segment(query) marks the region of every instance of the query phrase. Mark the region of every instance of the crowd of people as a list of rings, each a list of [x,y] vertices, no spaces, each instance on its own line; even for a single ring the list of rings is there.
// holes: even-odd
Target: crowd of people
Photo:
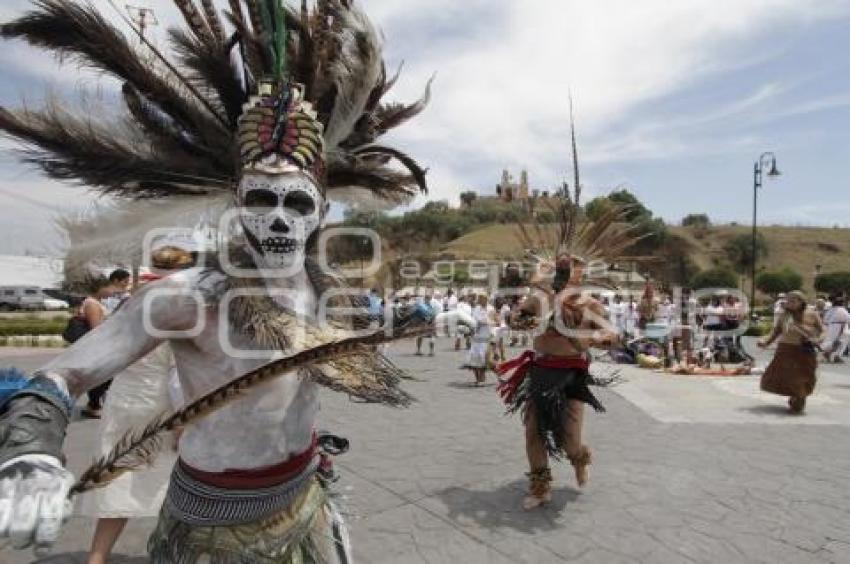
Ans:
[[[720,295],[700,303],[688,289],[676,301],[670,293],[656,293],[654,286],[649,283],[641,294],[609,291],[604,295],[591,292],[589,296],[601,303],[603,320],[611,330],[620,336],[622,346],[611,353],[620,362],[636,363],[642,353],[653,353],[659,357],[668,355],[680,362],[705,357],[701,363],[710,364],[711,359],[718,358],[730,362],[749,359],[735,333],[746,316],[745,308],[736,295]],[[470,290],[460,294],[449,288],[444,294],[438,290],[426,291],[419,295],[409,294],[393,296],[390,306],[394,311],[413,303],[426,304],[435,312],[459,312],[461,319],[467,319],[469,323],[445,328],[445,335],[454,338],[454,350],[468,349],[468,356],[464,365],[475,373],[475,382],[479,384],[484,381],[486,369],[507,358],[506,346],[527,346],[530,333],[510,327],[510,315],[533,293],[528,287],[515,294],[488,293],[485,289]],[[375,319],[383,319],[387,302],[376,288],[370,294],[370,310]],[[427,343],[427,355],[435,356],[434,335],[416,339],[416,355],[424,355],[423,346]]]

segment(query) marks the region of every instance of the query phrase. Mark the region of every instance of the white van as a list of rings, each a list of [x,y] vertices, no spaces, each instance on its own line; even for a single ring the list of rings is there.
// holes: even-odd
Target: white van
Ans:
[[[41,310],[45,308],[45,299],[46,297],[41,288],[34,286],[0,286],[0,310],[6,311],[23,310]]]

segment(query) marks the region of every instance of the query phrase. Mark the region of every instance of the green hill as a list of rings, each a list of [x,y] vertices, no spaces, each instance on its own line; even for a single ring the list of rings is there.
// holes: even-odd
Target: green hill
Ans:
[[[804,278],[806,289],[811,292],[817,264],[825,272],[836,270],[850,270],[850,229],[807,227],[759,227],[759,231],[766,239],[768,246],[768,255],[758,266],[770,269],[789,267],[799,272]],[[518,258],[523,250],[516,237],[516,226],[508,224],[498,224],[481,228],[452,241],[442,247],[442,253],[460,259],[479,259],[484,260]],[[726,257],[723,247],[731,239],[739,235],[751,233],[751,228],[746,226],[723,225],[711,227],[701,233],[693,228],[674,226],[669,228],[677,243],[686,247],[688,255],[700,269],[706,269],[723,262]]]

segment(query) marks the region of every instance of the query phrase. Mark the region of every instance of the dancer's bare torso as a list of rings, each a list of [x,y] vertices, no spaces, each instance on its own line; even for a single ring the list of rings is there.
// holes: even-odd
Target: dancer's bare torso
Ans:
[[[140,292],[110,319],[42,369],[48,376],[64,378],[71,393],[75,395],[115,375],[166,339],[170,342],[186,398],[191,400],[281,356],[279,352],[251,350],[259,347],[232,329],[226,318],[226,306],[219,306],[207,296],[205,307],[199,308],[198,301],[201,295],[211,296],[224,280],[221,274],[192,269],[175,275]],[[181,459],[201,470],[218,473],[225,470],[259,468],[280,462],[309,447],[318,406],[317,385],[293,372],[252,390],[243,397],[189,426],[182,435],[179,450]],[[277,299],[300,314],[313,315],[316,310],[316,294],[304,273],[293,278],[267,282],[268,287],[286,290],[293,299]],[[161,331],[189,331],[185,337],[168,338],[150,331],[151,327]],[[167,289],[171,295],[153,297],[153,289]]]
[[[616,339],[616,330],[605,320],[604,309],[596,299],[575,294],[551,294],[544,298],[537,295],[529,297],[521,307],[520,313],[532,315],[539,319],[549,311],[553,311],[556,307],[560,308],[557,314],[539,334],[534,337],[533,344],[534,351],[539,354],[568,357],[579,356],[592,346],[608,346]],[[544,304],[543,300],[549,303]]]

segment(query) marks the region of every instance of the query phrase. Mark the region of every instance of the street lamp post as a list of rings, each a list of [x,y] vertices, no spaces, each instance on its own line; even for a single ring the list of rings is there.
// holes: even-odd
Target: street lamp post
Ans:
[[[754,164],[753,206],[752,239],[751,274],[751,292],[750,294],[751,314],[755,313],[756,272],[757,258],[757,199],[758,189],[762,187],[764,170],[768,166],[767,177],[777,177],[781,174],[777,168],[775,155],[771,152],[764,152]]]

